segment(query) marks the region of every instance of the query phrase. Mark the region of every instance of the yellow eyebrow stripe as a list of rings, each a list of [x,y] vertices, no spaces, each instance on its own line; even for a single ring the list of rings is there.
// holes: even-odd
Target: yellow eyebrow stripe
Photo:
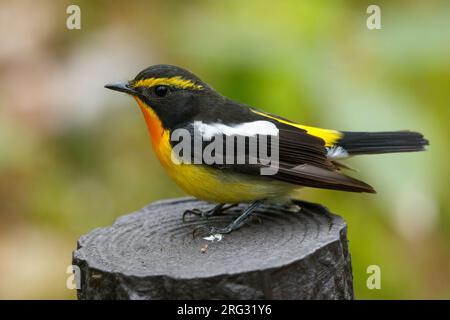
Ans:
[[[198,85],[190,80],[184,79],[178,75],[173,77],[155,78],[151,78],[143,79],[139,80],[133,84],[133,87],[142,87],[140,86],[148,87],[152,87],[158,85],[168,85],[183,89],[188,89],[199,90],[203,89],[203,85]]]
[[[325,146],[330,147],[336,144],[336,143],[343,135],[342,133],[336,130],[325,129],[307,126],[291,122],[286,120],[280,119],[258,111],[251,109],[251,111],[257,114],[277,121],[281,123],[287,124],[294,127],[305,130],[309,134],[320,138],[325,141]]]

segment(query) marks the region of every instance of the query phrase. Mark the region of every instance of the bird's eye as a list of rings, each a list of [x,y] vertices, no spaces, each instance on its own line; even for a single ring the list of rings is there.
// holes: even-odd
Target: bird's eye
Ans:
[[[163,97],[167,95],[169,92],[169,88],[167,86],[163,85],[159,85],[154,88],[155,95],[159,97]]]

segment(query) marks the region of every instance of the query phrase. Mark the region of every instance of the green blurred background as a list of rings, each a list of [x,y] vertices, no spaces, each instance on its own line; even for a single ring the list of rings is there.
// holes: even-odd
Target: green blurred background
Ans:
[[[383,155],[351,159],[349,163],[361,171],[352,174],[374,185],[379,194],[367,195],[305,189],[303,199],[322,203],[346,218],[354,271],[356,297],[372,299],[397,298],[450,298],[450,209],[448,145],[450,130],[450,11],[449,1],[159,1],[1,1],[0,11],[0,298],[75,298],[75,292],[66,288],[67,271],[78,237],[94,228],[111,224],[119,215],[136,210],[154,200],[184,195],[164,173],[151,150],[144,122],[133,100],[102,88],[106,82],[130,79],[147,66],[160,63],[175,64],[191,70],[226,96],[306,124],[345,130],[382,130],[413,129],[423,132],[432,143],[426,153]],[[70,3],[81,6],[82,29],[69,31],[66,27],[66,8]],[[382,276],[382,290],[369,290],[366,286],[367,266],[380,265]],[[368,4],[378,4],[381,8],[382,30],[367,30]]]

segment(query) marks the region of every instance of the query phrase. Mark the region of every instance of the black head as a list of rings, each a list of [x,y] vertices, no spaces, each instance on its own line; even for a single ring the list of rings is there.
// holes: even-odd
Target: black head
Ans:
[[[165,128],[171,128],[192,118],[198,113],[201,100],[216,94],[209,86],[192,73],[179,67],[168,65],[154,65],[142,71],[132,80],[127,83],[115,84],[109,84],[105,86],[106,88],[130,94],[141,100],[146,106],[150,108],[157,114]]]

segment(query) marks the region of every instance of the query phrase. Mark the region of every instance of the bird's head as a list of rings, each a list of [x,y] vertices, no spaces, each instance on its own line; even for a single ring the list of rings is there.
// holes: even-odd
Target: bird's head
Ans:
[[[160,120],[164,128],[171,128],[187,120],[198,113],[202,101],[214,95],[214,91],[205,83],[196,76],[188,71],[179,67],[168,65],[155,65],[141,71],[133,80],[123,83],[106,84],[105,88],[129,94],[134,97],[145,115],[150,113],[157,116]]]

